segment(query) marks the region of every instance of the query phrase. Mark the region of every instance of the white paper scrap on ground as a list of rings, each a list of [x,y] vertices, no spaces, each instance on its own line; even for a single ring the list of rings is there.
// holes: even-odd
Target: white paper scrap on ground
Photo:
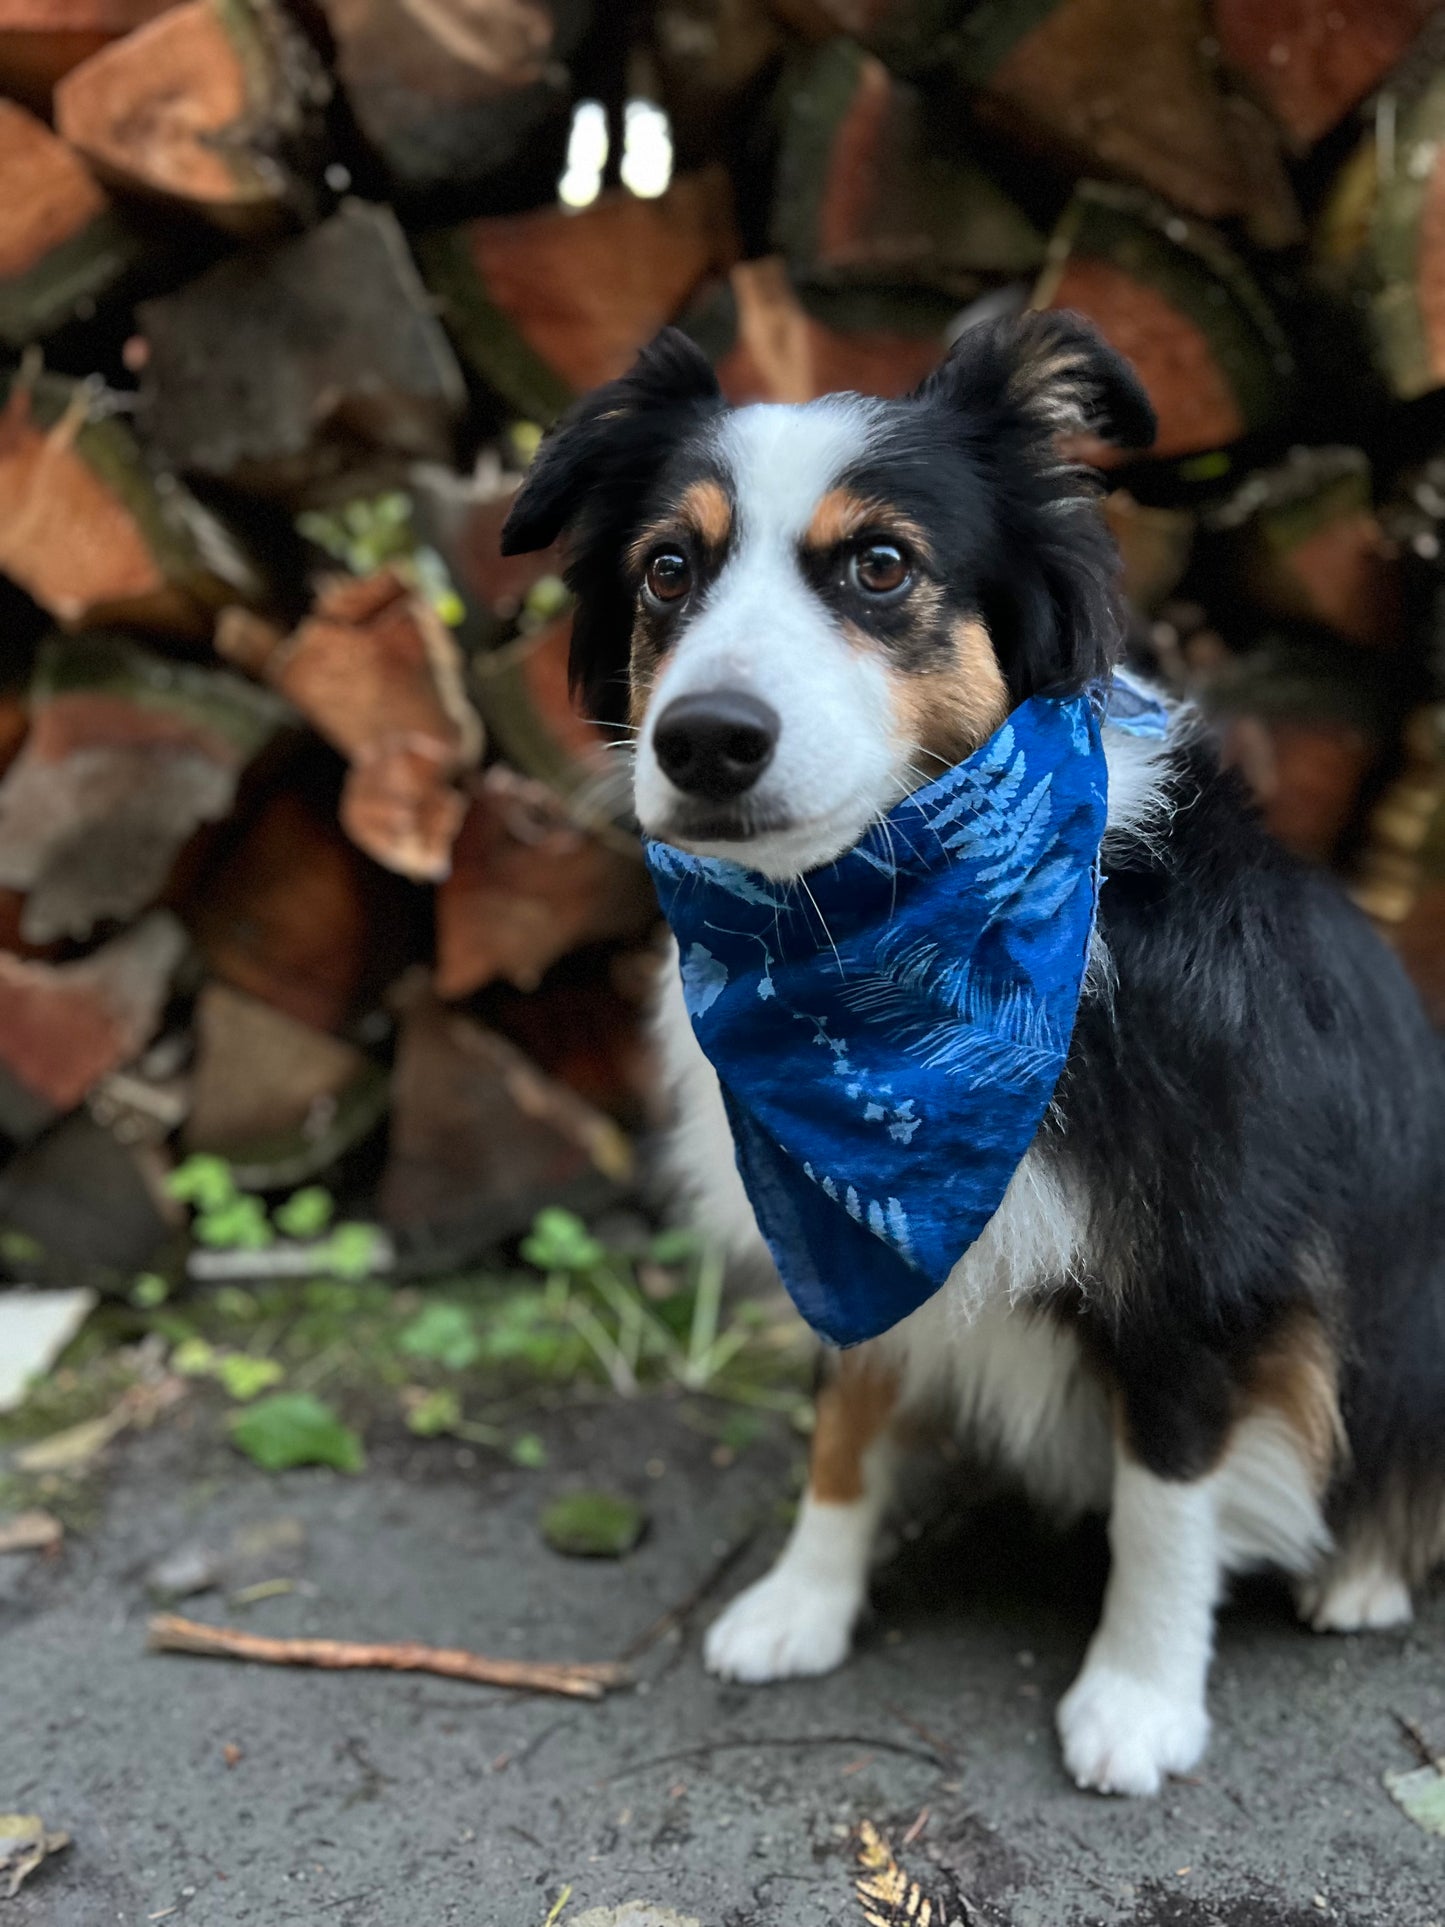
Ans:
[[[88,1287],[62,1290],[0,1290],[0,1414],[19,1406],[31,1380],[49,1368],[80,1328],[99,1299]]]

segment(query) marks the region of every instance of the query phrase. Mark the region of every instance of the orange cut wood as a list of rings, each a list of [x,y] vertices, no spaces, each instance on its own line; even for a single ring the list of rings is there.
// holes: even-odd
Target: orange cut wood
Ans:
[[[110,207],[110,199],[75,152],[34,116],[11,101],[0,99],[0,280],[23,277]]]
[[[185,935],[173,918],[160,911],[82,961],[65,964],[26,962],[0,953],[0,1064],[21,1086],[59,1114],[74,1108],[105,1075],[126,1063],[149,1041],[159,1020],[171,979],[185,951]]]
[[[1213,27],[1224,61],[1262,100],[1299,149],[1309,148],[1390,74],[1435,9],[1435,0],[1213,0]]]
[[[547,786],[498,765],[471,783],[470,807],[456,843],[452,871],[437,893],[437,991],[446,1000],[467,996],[500,978],[525,991],[534,990],[552,964],[582,944],[643,936],[657,919],[656,905],[636,844],[614,832],[603,836],[580,827]]]
[[[172,477],[168,489],[159,489],[126,424],[104,414],[102,401],[87,389],[43,378],[33,385],[17,375],[0,414],[0,572],[8,575],[61,624],[74,629],[117,623],[189,636],[208,632],[215,607],[229,599],[255,599],[261,588],[240,552]]]
[[[833,326],[804,307],[781,259],[771,257],[739,264],[731,273],[727,297],[733,308],[733,326],[716,355],[718,377],[729,400],[738,406],[754,401],[803,402],[840,389],[891,397],[906,393],[941,361],[946,345],[941,327],[928,328],[909,315],[910,326],[888,324],[885,310],[874,326]],[[699,315],[699,333],[711,333],[711,324]]]
[[[161,13],[176,0],[0,0],[0,90],[42,111],[48,109],[52,88],[68,71],[111,41]]]
[[[515,215],[486,217],[422,240],[421,265],[463,352],[505,399],[532,419],[550,420],[577,394],[624,373],[641,347],[688,302],[706,280],[727,270],[739,252],[728,177],[719,167],[677,178],[663,196],[646,200],[622,191],[605,193],[579,213],[555,206]]]
[[[247,232],[277,225],[291,189],[288,177],[263,136],[269,126],[295,131],[298,112],[286,67],[293,58],[309,64],[282,20],[255,0],[185,0],[79,65],[56,88],[55,106],[57,129],[107,176],[126,188],[182,203],[225,227]]]
[[[393,572],[384,571],[363,579],[336,577],[324,583],[311,616],[263,661],[263,673],[353,765],[341,801],[341,821],[359,846],[387,867],[420,882],[445,877],[466,804],[451,780],[481,757],[481,725],[465,694],[458,645],[428,603]]]

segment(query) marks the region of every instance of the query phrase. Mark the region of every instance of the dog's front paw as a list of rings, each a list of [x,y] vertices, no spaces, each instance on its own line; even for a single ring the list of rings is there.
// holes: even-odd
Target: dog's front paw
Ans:
[[[708,1670],[721,1677],[747,1683],[762,1683],[790,1677],[823,1674],[836,1668],[847,1656],[854,1624],[863,1604],[862,1592],[846,1585],[788,1572],[785,1566],[777,1568],[735,1599],[708,1631],[703,1649]]]
[[[1207,1742],[1210,1722],[1201,1698],[1169,1689],[1107,1663],[1087,1664],[1058,1707],[1057,1723],[1067,1768],[1079,1786],[1109,1794],[1156,1795],[1166,1774],[1186,1772],[1199,1761]]]

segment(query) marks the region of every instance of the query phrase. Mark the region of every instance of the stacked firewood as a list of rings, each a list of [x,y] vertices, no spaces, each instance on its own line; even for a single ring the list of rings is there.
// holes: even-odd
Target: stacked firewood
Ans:
[[[1029,304],[1080,309],[1136,364],[1160,413],[1157,448],[1125,466],[1103,448],[1141,661],[1203,698],[1281,838],[1340,871],[1445,1019],[1445,29],[1438,0],[652,0],[0,0],[0,1265],[125,1277],[156,1260],[177,1228],[164,1177],[180,1155],[218,1153],[258,1192],[321,1179],[384,1220],[412,1263],[463,1264],[519,1231],[542,1202],[602,1203],[632,1182],[632,1140],[654,1101],[639,1019],[656,963],[655,916],[609,744],[567,698],[568,609],[556,554],[503,562],[496,537],[539,430],[670,320],[705,346],[734,400],[803,399],[839,386],[895,395],[925,375],[968,319]],[[673,172],[655,165],[665,115]]]

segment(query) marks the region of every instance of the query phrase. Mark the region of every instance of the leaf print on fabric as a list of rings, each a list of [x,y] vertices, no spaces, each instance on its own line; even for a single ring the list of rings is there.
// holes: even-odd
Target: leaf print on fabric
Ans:
[[[1015,986],[1004,988],[977,980],[969,960],[950,964],[935,941],[924,939],[903,946],[886,940],[877,947],[874,971],[849,987],[845,1001],[857,1012],[886,1027],[892,1043],[928,1067],[975,1084],[990,1080],[1015,1084],[1037,1074],[1043,1064],[1057,1059],[1061,1042],[1044,1009]]]
[[[729,973],[726,966],[701,944],[693,942],[681,963],[681,975],[685,1004],[689,1015],[695,1023],[711,1008],[729,981]]]

